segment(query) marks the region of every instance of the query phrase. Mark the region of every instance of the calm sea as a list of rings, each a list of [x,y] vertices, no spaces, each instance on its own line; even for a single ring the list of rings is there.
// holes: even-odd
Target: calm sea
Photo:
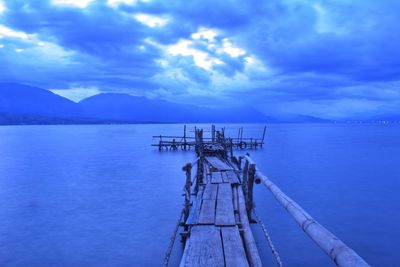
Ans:
[[[183,125],[98,125],[90,126],[0,126],[0,266],[160,266],[171,235],[183,203],[182,192],[184,177],[181,167],[196,157],[193,152],[160,152],[150,146],[153,134],[182,134]],[[265,148],[249,153],[266,175],[321,223],[361,255],[366,261],[375,266],[399,266],[398,253],[400,244],[400,125],[273,124],[268,126]],[[303,232],[263,186],[259,185],[255,187],[256,209],[264,221],[285,266],[335,266]],[[265,265],[273,266],[273,259],[258,226],[254,224],[253,228]],[[262,125],[245,125],[244,136],[259,137],[262,133]],[[177,241],[171,264],[178,264],[182,247]],[[233,136],[237,135],[236,125],[225,125]],[[247,151],[236,151],[237,156]]]

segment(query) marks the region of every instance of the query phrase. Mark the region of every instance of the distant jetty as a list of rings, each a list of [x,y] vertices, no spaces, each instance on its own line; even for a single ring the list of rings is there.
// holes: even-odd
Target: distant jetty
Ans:
[[[221,128],[220,132],[216,129],[215,125],[211,125],[211,137],[202,137],[202,142],[203,146],[210,146],[215,144],[222,145],[225,150],[234,148],[243,149],[262,148],[266,132],[266,125],[263,131],[262,137],[258,138],[249,138],[243,137],[243,127],[238,128],[238,133],[237,137],[225,137],[225,128]],[[184,125],[183,136],[167,136],[163,135],[153,136],[153,138],[157,138],[158,142],[151,145],[156,147],[160,150],[175,150],[180,149],[185,150],[189,150],[197,145],[198,141],[197,136],[188,136],[187,133],[186,125]],[[196,126],[193,132],[197,132]]]
[[[164,259],[164,266],[168,266],[171,253],[178,233],[184,243],[184,250],[179,266],[202,266],[206,267],[217,266],[262,266],[259,252],[250,227],[251,223],[259,223],[279,267],[284,265],[269,235],[265,225],[258,216],[255,210],[253,200],[253,184],[264,184],[277,200],[295,220],[306,234],[329,256],[337,266],[349,267],[353,266],[369,266],[360,256],[315,220],[257,169],[256,165],[249,155],[237,157],[233,154],[233,149],[250,148],[254,149],[263,147],[266,130],[265,126],[261,138],[243,138],[243,128],[239,129],[237,138],[226,137],[224,127],[218,132],[213,124],[211,128],[211,137],[203,137],[203,129],[195,129],[195,136],[188,137],[185,125],[183,136],[155,136],[160,142],[151,145],[157,147],[161,151],[166,149],[173,150],[187,150],[194,148],[197,158],[194,162],[186,164],[183,168],[186,175],[184,190],[184,205],[181,214],[174,231]]]

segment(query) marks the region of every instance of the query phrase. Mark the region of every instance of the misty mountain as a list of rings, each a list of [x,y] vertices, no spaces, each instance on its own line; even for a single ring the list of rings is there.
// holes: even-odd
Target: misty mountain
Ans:
[[[241,122],[245,123],[268,122],[323,122],[324,120],[317,118],[293,114],[266,116],[254,108],[248,107],[222,108],[209,108],[150,99],[143,97],[132,96],[127,94],[108,93],[99,94],[85,99],[77,103],[43,89],[19,84],[3,83],[0,87],[0,124],[63,124],[86,123],[149,123],[153,122],[168,123],[192,122],[197,123],[216,123]]]
[[[9,83],[2,83],[0,86],[0,113],[9,114],[30,114],[53,117],[59,117],[63,118],[68,117],[78,117],[82,115],[78,104],[72,101],[44,89],[19,84]]]
[[[151,100],[144,97],[138,97],[125,94],[109,94],[96,95],[83,100],[79,104],[85,115],[89,117],[142,122],[263,122],[272,121],[273,119],[267,117],[254,109],[248,108],[206,108],[190,105],[178,104],[160,100]]]

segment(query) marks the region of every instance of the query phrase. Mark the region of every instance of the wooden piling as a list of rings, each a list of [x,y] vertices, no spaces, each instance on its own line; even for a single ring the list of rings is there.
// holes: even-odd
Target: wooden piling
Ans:
[[[264,140],[266,132],[266,126],[264,126],[264,128],[262,138],[260,145],[262,147],[264,143]]]
[[[250,220],[253,207],[253,188],[255,176],[256,169],[256,165],[253,163],[252,163],[248,165],[248,176],[246,190],[247,190],[246,195],[246,203],[247,213]]]
[[[191,191],[191,171],[192,167],[191,163],[189,163],[185,165],[183,169],[185,171],[186,175],[185,190],[185,199],[184,216],[184,220],[186,221],[189,214],[190,205]]]
[[[184,144],[184,149],[186,152],[187,147],[186,132],[186,125],[184,125],[184,134],[183,138]]]

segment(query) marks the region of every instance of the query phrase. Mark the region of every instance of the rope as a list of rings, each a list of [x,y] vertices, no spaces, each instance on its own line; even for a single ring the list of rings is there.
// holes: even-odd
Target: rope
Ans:
[[[174,230],[173,234],[170,239],[170,242],[165,255],[163,263],[163,267],[167,267],[169,263],[169,261],[172,251],[174,245],[178,230],[179,230],[181,220],[183,212],[183,209],[181,213],[177,223]]]
[[[271,249],[272,253],[275,257],[277,264],[279,267],[283,267],[283,264],[277,250],[276,249],[272,241],[264,224],[259,217],[256,212],[254,207],[253,212],[257,221],[262,229],[262,230],[264,233],[264,235]]]

